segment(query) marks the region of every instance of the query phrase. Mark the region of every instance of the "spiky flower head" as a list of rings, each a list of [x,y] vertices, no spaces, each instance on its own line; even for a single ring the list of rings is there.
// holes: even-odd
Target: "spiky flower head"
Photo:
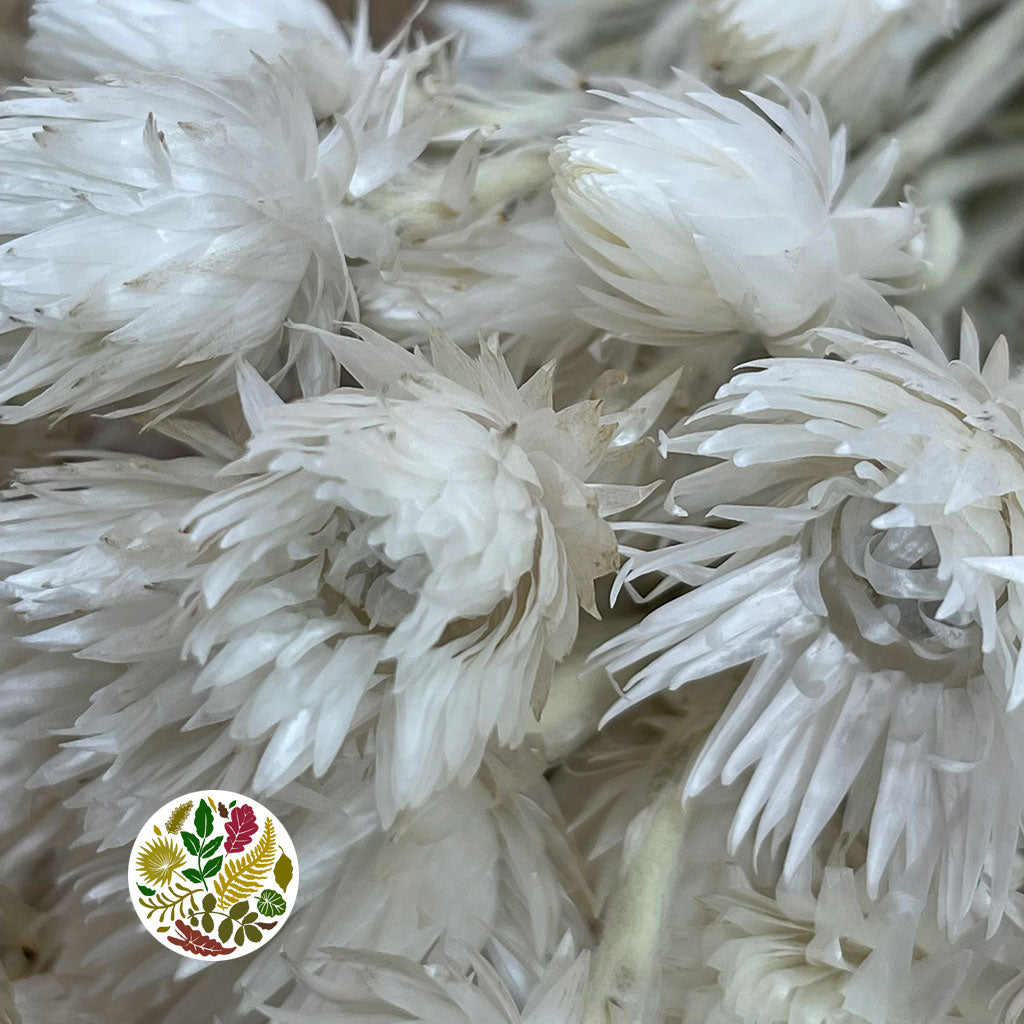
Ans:
[[[916,59],[924,49],[951,28],[956,18],[957,0],[860,0],[839,4],[823,0],[780,5],[769,0],[698,0],[697,30],[703,59],[725,85],[763,89],[769,76],[821,96],[830,114],[862,135],[876,128],[887,112],[899,106]]]
[[[1,333],[10,336],[0,357],[0,423],[131,402],[161,410],[212,400],[232,390],[225,363],[242,354],[262,371],[281,371],[296,362],[299,379],[315,391],[329,389],[337,380],[322,369],[323,353],[282,341],[287,316],[318,322],[341,317],[348,302],[345,256],[384,260],[390,244],[390,230],[353,206],[351,200],[404,166],[427,141],[429,116],[407,125],[394,113],[402,95],[401,82],[377,93],[382,112],[363,104],[322,132],[302,85],[288,66],[256,62],[247,76],[193,83],[178,77],[143,77],[56,89],[38,85],[16,89],[0,105],[0,141],[7,171],[0,194],[0,232],[10,240],[0,248]]]
[[[252,434],[244,454],[225,465],[231,442],[213,439],[210,457],[170,460],[104,459],[23,474],[14,494],[0,515],[7,557],[22,568],[3,584],[21,616],[61,620],[27,641],[44,650],[57,646],[124,669],[121,691],[103,688],[77,720],[78,743],[45,773],[49,781],[74,767],[86,749],[117,760],[116,767],[78,793],[100,818],[113,812],[112,792],[138,801],[158,782],[144,752],[172,743],[178,790],[214,783],[234,763],[239,785],[272,791],[309,767],[324,773],[350,730],[372,724],[377,737],[377,798],[386,821],[456,777],[465,780],[475,772],[489,738],[514,747],[534,723],[554,664],[572,649],[580,607],[594,611],[594,581],[617,566],[617,544],[606,517],[640,500],[652,488],[591,482],[605,459],[621,460],[615,421],[603,418],[598,400],[552,410],[550,365],[519,387],[491,346],[474,360],[440,336],[432,341],[433,364],[361,328],[361,337],[325,339],[364,387],[285,404],[250,370],[240,380]],[[79,529],[45,540],[63,519],[71,493]],[[624,411],[630,431],[645,432],[633,409]],[[194,434],[196,444],[210,444],[210,431]]]
[[[991,1021],[982,992],[991,995],[999,985],[975,985],[980,972],[977,942],[953,945],[922,915],[923,901],[894,893],[876,904],[866,898],[862,875],[847,867],[829,866],[813,894],[782,891],[771,896],[755,890],[735,867],[725,872],[720,890],[703,897],[711,921],[697,933],[705,964],[717,974],[715,985],[685,993],[692,1017],[713,1024],[948,1024],[954,1021]],[[692,933],[681,938],[685,944],[695,941]]]
[[[318,120],[348,108],[354,100],[365,101],[368,86],[387,90],[396,80],[429,62],[430,49],[425,47],[410,60],[407,54],[398,55],[401,35],[380,53],[374,51],[368,32],[368,3],[358,4],[359,20],[346,32],[322,0],[188,0],[38,0],[32,6],[25,60],[31,77],[85,81],[111,74],[165,73],[178,75],[196,82],[251,73],[257,60],[284,60],[294,69]]]
[[[778,341],[826,323],[872,331],[895,330],[893,313],[884,297],[893,278],[904,283],[919,269],[906,247],[919,231],[913,207],[873,207],[887,180],[896,151],[888,149],[852,179],[846,179],[844,132],[831,136],[819,102],[812,97],[786,106],[749,94],[750,105],[718,95],[696,81],[681,79],[684,96],[642,90],[611,98],[616,105],[606,116],[590,119],[556,146],[552,157],[558,215],[568,243],[607,285],[606,291],[586,290],[592,305],[580,314],[591,322],[627,339],[664,344],[700,337],[753,333]]]
[[[797,873],[826,822],[839,810],[847,833],[868,835],[866,880],[873,896],[885,880],[921,895],[935,883],[941,920],[954,931],[968,915],[983,875],[991,876],[989,913],[994,923],[1005,908],[1024,811],[1024,792],[1015,782],[1024,763],[1024,663],[1019,654],[1024,626],[1024,433],[1021,378],[1009,374],[1006,341],[1000,340],[982,366],[974,328],[965,320],[959,361],[949,362],[931,335],[908,315],[909,344],[870,341],[844,331],[827,332],[832,359],[769,359],[747,366],[664,447],[716,460],[674,484],[671,502],[695,522],[676,528],[676,545],[633,558],[628,576],[657,572],[695,588],[656,610],[645,621],[605,647],[602,659],[616,672],[642,662],[617,710],[647,695],[750,662],[743,685],[716,727],[695,766],[688,791],[699,791],[713,780],[746,779],[731,838],[734,846],[756,825],[756,845],[769,838],[775,850],[788,838],[786,874]]]

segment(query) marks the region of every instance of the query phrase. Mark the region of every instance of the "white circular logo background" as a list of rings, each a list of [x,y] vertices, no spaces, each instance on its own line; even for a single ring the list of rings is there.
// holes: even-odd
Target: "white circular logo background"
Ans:
[[[152,815],[137,835],[130,857],[129,881],[133,905],[146,930],[164,946],[183,956],[204,961],[228,960],[255,952],[274,938],[290,914],[298,888],[299,872],[294,846],[280,821],[260,803],[241,794],[219,790],[202,790],[172,799]]]

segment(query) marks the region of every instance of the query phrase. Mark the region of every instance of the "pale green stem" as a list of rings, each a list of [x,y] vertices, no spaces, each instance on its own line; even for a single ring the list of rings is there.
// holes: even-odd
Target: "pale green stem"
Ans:
[[[685,827],[686,813],[679,786],[667,786],[649,809],[630,826],[637,831],[627,843],[631,850],[620,872],[620,883],[607,908],[601,941],[592,958],[582,1024],[648,1024],[656,1020],[660,971],[672,893],[679,873]]]
[[[619,695],[606,671],[587,663],[587,657],[599,646],[643,619],[641,612],[627,615],[608,614],[603,620],[583,619],[574,651],[567,660],[556,668],[537,729],[544,742],[549,762],[559,761],[576,750],[597,733],[602,717]]]
[[[924,201],[951,200],[974,191],[1000,184],[1016,182],[1024,177],[1024,142],[1012,142],[975,147],[965,153],[944,159],[922,175],[918,187]]]
[[[956,49],[953,54],[924,77],[917,92],[922,95],[925,106],[922,112],[902,125],[894,134],[900,145],[900,156],[895,180],[907,177],[934,156],[968,133],[996,107],[1015,91],[1024,79],[1024,62],[1019,58],[1024,42],[1024,0],[1014,0]]]
[[[441,194],[446,167],[441,167],[410,182],[403,182],[401,187],[383,186],[366,196],[361,202],[380,217],[401,226],[404,234],[411,238],[428,237],[452,228],[459,221],[456,213],[442,201]],[[546,151],[538,149],[521,149],[510,153],[488,156],[481,160],[475,176],[472,201],[477,210],[487,210],[546,186],[551,175]]]
[[[974,226],[953,271],[945,282],[932,293],[925,293],[917,306],[925,315],[940,315],[957,308],[1000,261],[1005,259],[1020,246],[1020,240],[1024,232],[1024,209],[990,214],[982,224]]]

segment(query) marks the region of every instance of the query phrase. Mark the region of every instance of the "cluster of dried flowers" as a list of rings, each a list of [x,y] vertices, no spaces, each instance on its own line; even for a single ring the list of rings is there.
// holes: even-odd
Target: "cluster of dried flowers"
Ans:
[[[366,6],[344,27],[316,0],[34,0],[20,71],[0,101],[0,1014],[2,1022],[363,1024],[1021,1024],[1024,1013],[1024,393],[1024,221],[1024,0],[528,0],[515,11],[453,0],[428,10],[434,30],[371,44]],[[286,822],[303,870],[296,912],[272,943],[244,961],[174,964],[143,932],[123,891],[128,845],[155,806],[207,786],[253,794]]]

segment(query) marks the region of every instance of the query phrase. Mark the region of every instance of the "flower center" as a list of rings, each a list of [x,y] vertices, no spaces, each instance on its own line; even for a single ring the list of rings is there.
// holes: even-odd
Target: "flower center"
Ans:
[[[905,671],[922,681],[941,682],[946,685],[965,685],[980,663],[981,631],[971,615],[961,612],[940,619],[936,616],[949,585],[938,577],[939,549],[929,527],[895,527],[879,530],[871,522],[890,507],[868,498],[849,498],[832,515],[831,548],[818,558],[820,591],[833,629],[872,669]],[[808,540],[813,550],[814,535]]]

